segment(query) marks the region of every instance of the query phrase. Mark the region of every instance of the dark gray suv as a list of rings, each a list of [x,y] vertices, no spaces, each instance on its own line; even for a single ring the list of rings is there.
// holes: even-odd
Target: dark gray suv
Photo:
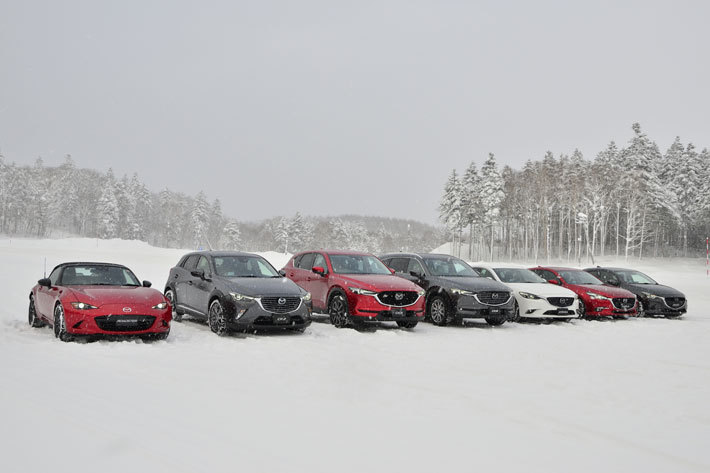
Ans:
[[[164,294],[173,307],[173,321],[180,321],[184,314],[207,320],[210,329],[219,335],[235,330],[287,329],[303,331],[311,322],[311,295],[283,276],[263,257],[250,253],[206,251],[186,254],[170,271]]]
[[[380,259],[399,276],[414,282],[426,290],[426,317],[437,325],[445,325],[466,318],[484,318],[489,325],[500,325],[514,315],[515,300],[509,288],[503,284],[480,276],[463,260],[449,255],[435,254],[395,253],[381,256]]]

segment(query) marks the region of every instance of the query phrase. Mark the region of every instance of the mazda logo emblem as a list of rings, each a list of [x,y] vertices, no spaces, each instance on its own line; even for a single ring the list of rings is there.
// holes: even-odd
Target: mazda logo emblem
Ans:
[[[284,305],[286,303],[286,299],[284,298],[279,298],[278,300],[278,304],[280,305]]]
[[[497,293],[493,293],[491,297],[494,299],[497,299],[498,298],[498,294]]]
[[[132,309],[129,307],[125,307],[121,310],[123,310],[123,312],[127,313],[132,312]]]
[[[400,301],[404,298],[404,294],[402,293],[396,293],[395,295],[395,299],[398,301]]]

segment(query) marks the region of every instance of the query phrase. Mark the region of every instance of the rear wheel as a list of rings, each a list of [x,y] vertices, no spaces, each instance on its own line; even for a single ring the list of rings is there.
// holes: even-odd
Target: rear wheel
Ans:
[[[405,328],[410,329],[415,327],[418,323],[418,321],[396,321],[397,325],[401,328]]]
[[[66,322],[62,305],[58,303],[55,307],[54,314],[54,331],[55,337],[65,342],[71,341],[71,335],[67,332],[66,327]]]
[[[344,295],[340,293],[336,293],[331,297],[328,308],[328,311],[331,323],[338,328],[342,328],[346,326],[348,322],[348,309],[347,302]]]
[[[34,300],[33,296],[30,296],[30,299],[28,313],[28,322],[30,326],[36,328],[44,326],[46,324],[42,320],[38,318],[36,311]]]
[[[452,319],[448,305],[443,297],[435,296],[431,301],[429,305],[429,316],[432,322],[436,325],[440,326],[444,326],[450,323]]]
[[[227,329],[226,316],[225,318],[224,310],[219,300],[220,299],[216,299],[209,305],[208,318],[208,324],[211,330],[218,335],[222,336],[226,334],[228,330]]]
[[[177,303],[176,297],[174,292],[171,288],[165,291],[165,297],[171,305],[172,311],[172,320],[178,322],[182,322],[182,314],[178,312],[176,305]]]

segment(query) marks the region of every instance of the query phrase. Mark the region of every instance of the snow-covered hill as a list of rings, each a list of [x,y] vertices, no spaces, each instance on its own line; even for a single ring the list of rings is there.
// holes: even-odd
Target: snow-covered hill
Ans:
[[[45,256],[48,269],[64,260],[94,260],[122,262],[159,288],[183,251],[155,248],[139,242],[89,240],[4,240],[0,240],[0,285],[4,302],[0,308],[0,457],[3,471],[300,472],[381,472],[484,471],[567,472],[632,471],[655,472],[708,471],[710,427],[707,405],[710,394],[710,285],[701,263],[686,260],[643,263],[637,267],[684,291],[690,300],[690,313],[679,320],[647,319],[600,322],[578,321],[550,325],[510,324],[495,328],[480,323],[443,328],[422,324],[410,332],[386,326],[373,331],[338,330],[325,323],[315,323],[303,334],[214,336],[204,324],[192,321],[174,324],[169,340],[150,344],[136,342],[61,343],[46,329],[31,329],[26,322],[27,297],[31,286],[42,276]],[[280,269],[289,256],[271,252],[265,255]]]

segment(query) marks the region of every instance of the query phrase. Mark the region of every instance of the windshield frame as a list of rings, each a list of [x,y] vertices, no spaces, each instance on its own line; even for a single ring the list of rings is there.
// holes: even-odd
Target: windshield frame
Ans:
[[[230,278],[246,278],[267,279],[279,277],[283,277],[267,259],[259,255],[220,255],[218,256],[212,256],[212,262],[214,269],[216,275],[221,277]],[[220,272],[221,265],[216,264],[218,259],[245,259],[257,261],[257,266],[260,262],[269,270],[274,273],[270,275],[265,275],[261,270],[259,275],[255,274],[246,274],[234,275],[224,274]]]
[[[80,263],[76,264],[69,264],[63,267],[61,273],[56,285],[65,287],[74,286],[85,286],[120,287],[141,287],[142,284],[135,274],[128,268],[122,265],[105,263]],[[133,283],[119,284],[112,283],[111,281],[106,281],[87,284],[81,283],[68,283],[65,281],[66,273],[66,270],[73,267],[75,272],[77,268],[85,268],[89,269],[96,268],[116,268],[122,271],[126,279],[133,279]],[[83,276],[87,278],[91,276]]]
[[[355,254],[333,253],[328,253],[327,255],[334,274],[361,275],[393,275],[389,268],[377,257],[375,255],[365,254]],[[364,259],[370,259],[369,266],[371,267],[373,262],[376,267],[381,266],[383,272],[353,272],[339,271],[337,260],[341,258]],[[365,263],[363,261],[363,268],[365,267]]]
[[[582,270],[574,269],[566,269],[562,270],[558,270],[557,272],[560,278],[562,278],[567,284],[580,285],[605,285],[604,282],[592,274]],[[565,276],[572,273],[581,273],[584,277],[593,279],[594,281],[579,283],[581,282],[573,282],[569,279],[575,279]]]
[[[508,284],[525,284],[544,283],[548,282],[530,270],[525,268],[513,268],[500,267],[496,268],[491,268],[499,278],[501,282]],[[508,281],[503,278],[500,271],[504,272],[509,271],[513,271],[520,272],[528,276],[532,275],[536,279],[527,281]]]
[[[658,285],[659,283],[649,276],[639,271],[631,269],[626,270],[617,270],[612,272],[620,281],[628,284],[651,285]],[[631,279],[634,274],[638,274],[639,275],[651,283],[636,282]],[[627,279],[621,276],[622,274],[629,277]]]
[[[462,259],[452,256],[433,256],[429,257],[422,257],[427,270],[433,277],[473,277],[480,278],[481,276],[467,263]],[[470,272],[470,274],[439,274],[430,263],[433,261],[444,261],[448,263],[448,261],[453,268],[454,263],[459,263],[463,265],[466,270]]]

